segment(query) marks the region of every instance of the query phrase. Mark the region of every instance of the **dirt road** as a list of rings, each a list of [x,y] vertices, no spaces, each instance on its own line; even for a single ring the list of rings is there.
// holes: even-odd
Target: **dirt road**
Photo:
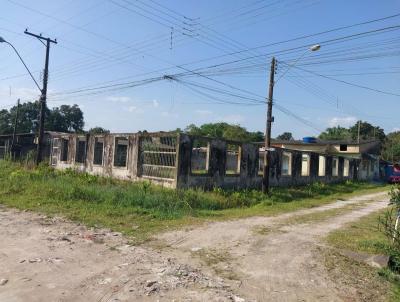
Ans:
[[[94,230],[57,218],[50,218],[29,212],[23,212],[0,207],[0,287],[0,301],[240,301],[356,301],[355,288],[337,288],[337,284],[329,279],[319,249],[324,248],[321,239],[331,231],[340,228],[345,224],[387,206],[387,193],[377,193],[340,201],[324,206],[271,217],[257,217],[225,222],[211,223],[192,229],[163,234],[146,246],[129,246],[127,238],[108,230]],[[324,214],[330,214],[321,219],[315,219]]]

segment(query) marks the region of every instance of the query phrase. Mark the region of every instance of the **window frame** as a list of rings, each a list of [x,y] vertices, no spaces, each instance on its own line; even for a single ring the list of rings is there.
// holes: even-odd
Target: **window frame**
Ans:
[[[210,141],[203,139],[194,139],[193,142],[191,157],[190,164],[190,172],[192,176],[208,176],[210,173],[209,165],[210,157],[210,153],[211,145]],[[205,163],[205,168],[204,170],[200,169],[194,169],[195,165],[194,166],[194,161],[195,159],[193,155],[195,148],[198,153],[198,154],[205,153],[205,158],[204,165]],[[205,149],[205,152],[202,152],[202,148]],[[201,146],[204,142],[206,146]]]
[[[350,160],[345,158],[343,164],[343,177],[349,177],[350,175]]]
[[[332,160],[332,176],[334,177],[338,177],[339,175],[339,158],[337,157],[333,157]],[[334,166],[334,162],[336,161],[336,163]],[[333,172],[335,171],[336,173]]]
[[[319,177],[323,177],[326,176],[326,156],[322,155],[319,155],[318,160],[319,160],[318,171],[318,175]],[[321,168],[321,159],[323,159],[323,170]],[[322,174],[321,171],[323,171],[323,172]]]
[[[113,162],[113,166],[114,168],[123,169],[127,169],[128,167],[128,162],[129,156],[128,152],[129,148],[129,138],[122,136],[116,136],[118,137],[114,137],[114,147]],[[116,165],[117,146],[119,145],[117,141],[121,139],[126,141],[126,150],[125,165]]]
[[[93,165],[96,166],[103,166],[104,164],[104,149],[105,151],[104,144],[104,137],[96,137],[94,138],[93,151]],[[100,139],[102,140],[101,145],[102,143],[101,158],[101,163],[97,163],[95,162],[96,156],[96,144],[100,143],[97,141]]]
[[[75,149],[75,163],[81,164],[85,164],[86,154],[86,152],[87,142],[85,138],[82,138],[78,137],[76,142]],[[81,157],[82,158],[78,157],[79,153],[80,149],[78,148],[82,145],[80,144],[83,143],[83,152]],[[78,158],[81,160],[83,161],[78,161]]]
[[[62,138],[61,140],[62,142],[60,156],[60,161],[66,163],[64,162],[68,162],[69,148],[69,138]]]
[[[282,158],[281,171],[281,175],[284,176],[291,176],[292,174],[292,153],[290,152],[284,152],[286,151],[282,152]],[[287,157],[288,159],[288,166],[287,173],[283,173],[284,169],[283,168],[284,157]]]
[[[301,174],[302,177],[309,177],[310,175],[311,158],[310,154],[308,153],[302,153],[302,157]],[[306,173],[304,173],[303,168],[304,167],[303,164],[305,162],[304,158],[307,158],[307,168]]]
[[[240,144],[236,143],[229,143],[228,141],[227,146],[225,153],[225,176],[239,176],[241,172],[241,163],[242,147]],[[235,157],[236,159],[236,163],[235,168],[234,170],[230,169],[228,169],[228,152],[237,152],[237,153]],[[228,150],[228,145],[235,146],[237,147],[237,150]],[[228,172],[229,170],[229,174]]]

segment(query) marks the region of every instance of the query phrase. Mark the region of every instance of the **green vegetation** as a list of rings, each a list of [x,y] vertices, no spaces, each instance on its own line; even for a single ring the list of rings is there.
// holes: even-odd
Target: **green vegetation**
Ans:
[[[349,250],[359,252],[364,252],[372,254],[387,254],[390,248],[389,242],[383,233],[379,231],[378,224],[379,218],[385,211],[380,211],[366,216],[348,225],[344,228],[331,233],[328,235],[327,240],[331,245],[340,249]]]
[[[7,161],[0,161],[0,203],[18,208],[38,211],[51,215],[63,215],[70,219],[82,222],[90,226],[97,226],[108,227],[132,236],[136,242],[143,241],[157,231],[189,224],[200,223],[207,219],[224,219],[237,218],[255,215],[273,215],[294,210],[313,207],[328,203],[337,199],[357,194],[384,190],[387,187],[366,183],[347,182],[342,184],[328,185],[317,183],[308,186],[296,188],[273,189],[271,196],[267,197],[257,190],[237,191],[225,191],[218,189],[211,192],[204,192],[200,190],[175,190],[154,186],[147,182],[139,182],[135,183],[108,178],[98,177],[83,173],[79,174],[71,170],[57,171],[45,166],[29,170],[18,164]]]
[[[371,139],[379,139],[382,143],[385,139],[385,134],[383,129],[378,126],[375,126],[367,122],[363,121],[357,121],[352,127],[346,128],[340,126],[328,128],[323,132],[319,135],[319,138],[325,140],[356,140],[358,136],[359,122],[360,124],[360,137],[362,140]]]
[[[278,140],[282,140],[289,141],[294,140],[293,136],[291,132],[286,132],[282,133],[283,134],[277,136],[276,139]]]
[[[188,125],[184,130],[185,133],[192,135],[207,136],[211,137],[244,142],[256,142],[263,141],[264,137],[263,133],[259,131],[255,132],[250,132],[245,128],[238,125],[234,125],[223,122],[218,123],[210,123],[204,124],[199,127],[193,124]],[[179,128],[177,131],[181,131]]]
[[[396,162],[400,162],[400,131],[396,131],[388,134],[384,143],[382,153],[382,157],[386,160]]]
[[[83,112],[81,110],[78,105],[62,105],[59,107],[55,107],[51,109],[46,108],[46,119],[45,128],[47,131],[74,132],[83,132],[84,122]],[[26,133],[35,132],[37,126],[34,121],[37,120],[39,113],[39,101],[34,102],[27,102],[20,105],[17,124],[17,133]],[[10,110],[5,110],[7,109],[0,110],[0,134],[8,134],[12,133],[17,110],[17,106],[13,106]]]
[[[367,280],[367,287],[374,289],[375,293],[382,292],[389,301],[400,301],[400,276],[393,272],[393,269],[398,271],[398,263],[399,251],[395,249],[398,247],[397,243],[393,243],[391,238],[395,216],[395,212],[392,207],[388,210],[384,210],[371,214],[360,219],[335,232],[330,233],[327,239],[328,243],[339,251],[327,255],[326,262],[328,269],[335,267],[339,267],[337,273],[348,279],[346,282],[353,282],[358,285],[360,279]],[[340,254],[340,250],[352,251],[357,253],[378,254],[383,254],[391,257],[389,265],[392,270],[388,269],[377,269],[351,259]],[[399,198],[398,190],[392,190],[391,199]],[[387,232],[388,224],[392,227]]]

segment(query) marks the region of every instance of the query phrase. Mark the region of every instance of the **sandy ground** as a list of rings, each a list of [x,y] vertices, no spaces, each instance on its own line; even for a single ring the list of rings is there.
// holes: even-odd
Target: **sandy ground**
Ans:
[[[356,301],[355,289],[340,287],[329,279],[319,251],[324,247],[321,239],[330,232],[365,215],[386,207],[388,199],[386,193],[377,193],[340,201],[327,205],[272,217],[257,217],[225,222],[210,223],[196,228],[162,234],[147,246],[129,246],[127,238],[108,230],[88,229],[60,218],[51,218],[41,215],[0,207],[0,285],[0,301],[195,301]],[[290,223],[290,219],[299,216],[344,207],[350,204],[361,205],[323,221],[298,224]]]

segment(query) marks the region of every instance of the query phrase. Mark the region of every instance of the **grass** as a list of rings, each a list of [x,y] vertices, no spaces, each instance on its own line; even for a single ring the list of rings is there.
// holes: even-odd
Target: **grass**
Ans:
[[[327,238],[328,243],[337,248],[359,252],[364,252],[372,254],[387,254],[390,249],[390,244],[385,236],[378,228],[378,220],[385,210],[383,210],[363,217],[357,221],[349,224],[344,228],[336,231],[329,234]]]
[[[340,254],[340,250],[348,250],[359,253],[378,254],[390,255],[391,251],[390,243],[383,233],[378,227],[378,218],[383,215],[386,209],[366,216],[358,220],[347,225],[346,227],[331,233],[326,238],[327,242],[339,252],[331,251],[326,254],[326,264],[328,269],[332,274],[333,278],[338,279],[344,278],[346,283],[353,283],[354,286],[364,286],[357,292],[363,292],[364,295],[370,292],[371,296],[366,300],[381,301],[400,301],[400,277],[392,272],[388,269],[377,269],[364,264],[344,256]],[[359,280],[366,280],[360,284]]]
[[[7,161],[0,161],[0,203],[21,209],[26,209],[40,212],[50,215],[62,215],[72,220],[81,222],[89,226],[107,227],[131,236],[134,243],[142,242],[157,232],[192,224],[201,223],[207,220],[219,220],[259,215],[274,215],[303,208],[309,208],[328,203],[340,198],[346,198],[357,194],[374,192],[386,190],[386,186],[374,184],[357,182],[348,182],[341,184],[326,185],[317,183],[308,186],[293,188],[273,188],[270,198],[256,190],[236,191],[226,191],[218,189],[211,192],[204,192],[200,190],[174,190],[152,185],[147,182],[130,182],[95,176],[83,173],[79,174],[71,170],[62,171],[56,171],[46,166],[42,166],[36,169],[26,169],[20,164]]]

